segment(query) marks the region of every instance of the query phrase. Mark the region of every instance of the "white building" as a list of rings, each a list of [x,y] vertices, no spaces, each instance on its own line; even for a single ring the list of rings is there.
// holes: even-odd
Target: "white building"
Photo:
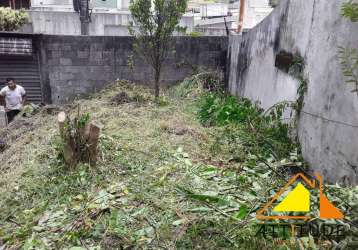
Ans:
[[[74,0],[31,0],[31,7],[29,11],[32,27],[34,33],[52,34],[61,35],[81,35],[81,23],[79,13],[74,10],[73,4]],[[88,28],[88,35],[128,35],[128,29],[127,29],[130,19],[130,13],[128,9],[129,5],[129,0],[91,0],[89,4],[91,21]]]
[[[273,9],[269,4],[270,0],[245,0],[244,22],[243,28],[246,29],[250,29],[257,25],[259,23],[267,16],[271,13]],[[240,5],[240,1],[236,1],[233,5],[239,6]]]
[[[232,3],[204,3],[200,2],[200,11],[201,9],[200,18],[195,18],[195,30],[203,33],[206,35],[226,35],[226,26],[233,33],[237,28],[238,21],[239,17],[239,12],[240,0]],[[244,19],[243,29],[250,29],[252,28],[262,21],[265,17],[269,15],[273,9],[269,4],[269,0],[245,0]],[[192,8],[197,9],[196,5],[192,3]],[[229,2],[228,0],[223,2]]]
[[[12,0],[10,1],[1,1],[0,6],[5,6],[10,4],[12,8],[29,8],[30,20],[30,24],[23,28],[22,31],[27,32],[62,35],[79,35],[83,33],[83,23],[81,24],[79,13],[75,11],[73,7],[75,0]],[[206,35],[227,35],[226,27],[233,32],[237,27],[237,23],[239,12],[240,1],[234,2],[227,0],[223,0],[222,3],[209,3],[203,0],[193,0],[189,2],[188,13],[183,16],[180,25],[187,28],[187,34],[194,30],[199,31]],[[91,35],[114,36],[123,36],[128,35],[128,26],[131,20],[131,16],[129,10],[130,0],[89,0],[90,18],[90,23],[87,25],[85,34]],[[245,0],[244,23],[244,29],[249,29],[253,27],[269,14],[272,10],[268,0]],[[76,0],[78,1],[86,2],[88,0]]]
[[[48,11],[50,9],[55,10],[60,10],[58,9],[67,10],[73,10],[73,0],[31,0],[31,7],[32,9],[36,9],[47,8]],[[128,10],[130,0],[89,0],[90,4],[91,7],[97,10],[97,9],[108,10],[106,11],[115,10]]]
[[[30,7],[28,11],[30,15],[30,24],[23,28],[23,32],[29,32],[46,34],[65,35],[81,35],[81,23],[79,13],[75,11],[73,6],[74,0],[27,0],[31,2]],[[128,30],[128,26],[131,19],[130,11],[129,10],[130,0],[89,0],[90,18],[90,22],[88,25],[88,35],[117,36],[122,36],[129,35]],[[194,17],[191,15],[184,15],[181,21],[181,25],[187,27],[187,31],[192,32],[194,25]],[[18,0],[22,2],[26,0]]]

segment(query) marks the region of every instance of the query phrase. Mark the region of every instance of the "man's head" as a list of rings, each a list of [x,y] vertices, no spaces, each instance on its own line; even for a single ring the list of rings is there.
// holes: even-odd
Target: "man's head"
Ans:
[[[12,90],[14,90],[16,87],[15,79],[13,78],[8,78],[6,79],[8,87]]]

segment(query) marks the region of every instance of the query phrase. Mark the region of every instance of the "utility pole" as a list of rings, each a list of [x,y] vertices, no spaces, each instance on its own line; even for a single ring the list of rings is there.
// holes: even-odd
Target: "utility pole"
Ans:
[[[244,19],[245,9],[245,0],[240,0],[239,15],[238,19],[237,32],[238,33],[240,34],[242,32],[243,28]]]

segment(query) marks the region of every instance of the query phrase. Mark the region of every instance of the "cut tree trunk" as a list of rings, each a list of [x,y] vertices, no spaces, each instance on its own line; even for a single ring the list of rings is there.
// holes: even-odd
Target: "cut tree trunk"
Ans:
[[[59,126],[60,136],[63,142],[63,149],[62,149],[65,162],[67,166],[72,169],[76,167],[79,162],[87,163],[92,166],[96,166],[98,155],[98,144],[100,132],[100,127],[92,123],[87,124],[84,128],[79,128],[75,129],[75,135],[72,134],[70,130],[72,129],[70,125],[71,121],[67,117],[65,113],[61,112],[58,116],[58,122]]]
[[[58,122],[59,126],[60,136],[63,142],[63,156],[66,164],[72,169],[77,165],[78,161],[78,157],[76,148],[76,144],[74,138],[68,132],[68,128],[66,128],[67,124],[68,124],[68,120],[66,115],[65,112],[60,112],[58,115]]]
[[[83,160],[86,162],[88,162],[91,166],[95,166],[97,162],[98,154],[98,144],[100,132],[100,127],[90,122],[88,130],[87,128],[86,130],[85,139],[87,143],[87,149],[85,153],[86,157],[87,158]]]

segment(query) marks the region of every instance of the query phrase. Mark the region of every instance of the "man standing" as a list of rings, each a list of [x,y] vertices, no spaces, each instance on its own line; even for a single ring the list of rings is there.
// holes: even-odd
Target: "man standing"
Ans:
[[[24,104],[26,100],[26,93],[23,87],[19,85],[17,85],[14,79],[15,78],[8,78],[6,79],[7,83],[7,86],[1,89],[0,94],[0,96],[4,97],[6,105],[5,108],[7,116],[8,122],[9,124],[15,117],[15,116],[19,114],[22,109]]]

